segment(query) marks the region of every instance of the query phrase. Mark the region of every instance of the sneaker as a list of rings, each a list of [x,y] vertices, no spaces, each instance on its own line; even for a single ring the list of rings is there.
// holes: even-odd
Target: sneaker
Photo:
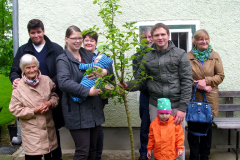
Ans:
[[[148,160],[147,156],[141,155],[140,156],[138,160]]]

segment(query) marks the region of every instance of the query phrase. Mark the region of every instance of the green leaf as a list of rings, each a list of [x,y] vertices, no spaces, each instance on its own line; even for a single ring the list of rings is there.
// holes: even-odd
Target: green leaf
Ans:
[[[119,59],[122,63],[124,58],[121,54],[121,56],[119,56]]]
[[[132,60],[136,59],[137,57],[134,55],[133,55],[129,58]]]
[[[103,49],[105,45],[102,45],[98,46],[97,50],[99,51]]]

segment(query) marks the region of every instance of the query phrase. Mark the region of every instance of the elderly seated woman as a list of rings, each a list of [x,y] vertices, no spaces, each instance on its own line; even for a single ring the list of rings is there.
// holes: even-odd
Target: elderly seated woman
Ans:
[[[29,54],[25,54],[20,60],[20,67],[22,71],[22,78],[19,82],[17,88],[13,90],[11,100],[9,106],[9,110],[14,116],[18,117],[21,125],[22,140],[22,144],[25,154],[25,160],[29,160],[32,159],[37,160],[41,160],[43,154],[45,160],[51,160],[51,152],[56,149],[58,145],[57,140],[51,109],[57,106],[59,97],[57,95],[54,91],[55,85],[49,77],[41,74],[39,70],[39,61],[34,56]]]

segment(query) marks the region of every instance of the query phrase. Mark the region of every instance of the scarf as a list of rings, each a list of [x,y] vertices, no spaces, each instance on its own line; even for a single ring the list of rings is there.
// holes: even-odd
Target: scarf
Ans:
[[[196,49],[196,46],[193,46],[192,50],[193,54],[200,62],[204,62],[205,61],[211,56],[212,46],[210,45],[208,45],[208,49],[203,51],[200,51]]]
[[[39,82],[39,75],[37,75],[35,79],[31,80],[26,78],[25,74],[24,76],[23,76],[26,81],[27,82],[32,86],[36,86]]]

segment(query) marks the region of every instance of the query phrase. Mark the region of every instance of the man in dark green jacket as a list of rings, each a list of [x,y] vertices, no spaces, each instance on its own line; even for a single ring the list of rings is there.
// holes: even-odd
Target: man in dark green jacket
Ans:
[[[152,27],[151,33],[153,40],[153,44],[152,46],[154,49],[144,56],[143,59],[146,63],[143,63],[144,68],[139,69],[136,77],[139,79],[142,77],[141,72],[144,71],[146,75],[150,76],[154,79],[147,81],[148,90],[150,95],[149,110],[153,109],[157,107],[157,98],[169,98],[172,104],[172,108],[177,110],[174,116],[175,118],[175,123],[178,124],[184,120],[185,114],[186,109],[189,103],[191,97],[192,75],[192,71],[190,63],[185,51],[176,47],[169,39],[170,36],[168,27],[162,23],[158,23]],[[131,88],[132,92],[141,89],[145,84],[140,82],[137,86],[132,82],[123,83],[125,88]],[[151,121],[157,116],[156,111],[155,116],[150,110],[150,117]],[[120,88],[123,85],[119,84]]]
[[[189,103],[191,97],[192,77],[192,71],[190,63],[185,51],[176,47],[175,46],[172,41],[169,40],[170,36],[169,30],[167,26],[161,23],[157,23],[152,27],[151,32],[153,44],[152,47],[155,50],[152,50],[144,56],[142,64],[145,67],[140,67],[136,76],[137,81],[141,79],[143,71],[147,75],[153,77],[145,82],[136,84],[134,82],[130,82],[122,83],[127,90],[135,91],[141,89],[147,84],[150,96],[149,103],[149,108],[150,118],[152,122],[157,116],[157,99],[162,98],[166,98],[170,99],[172,108],[173,109],[172,113],[175,118],[175,124],[177,125],[183,122],[182,126],[185,127],[184,121],[186,109]],[[120,87],[123,87],[120,83],[119,84]]]

